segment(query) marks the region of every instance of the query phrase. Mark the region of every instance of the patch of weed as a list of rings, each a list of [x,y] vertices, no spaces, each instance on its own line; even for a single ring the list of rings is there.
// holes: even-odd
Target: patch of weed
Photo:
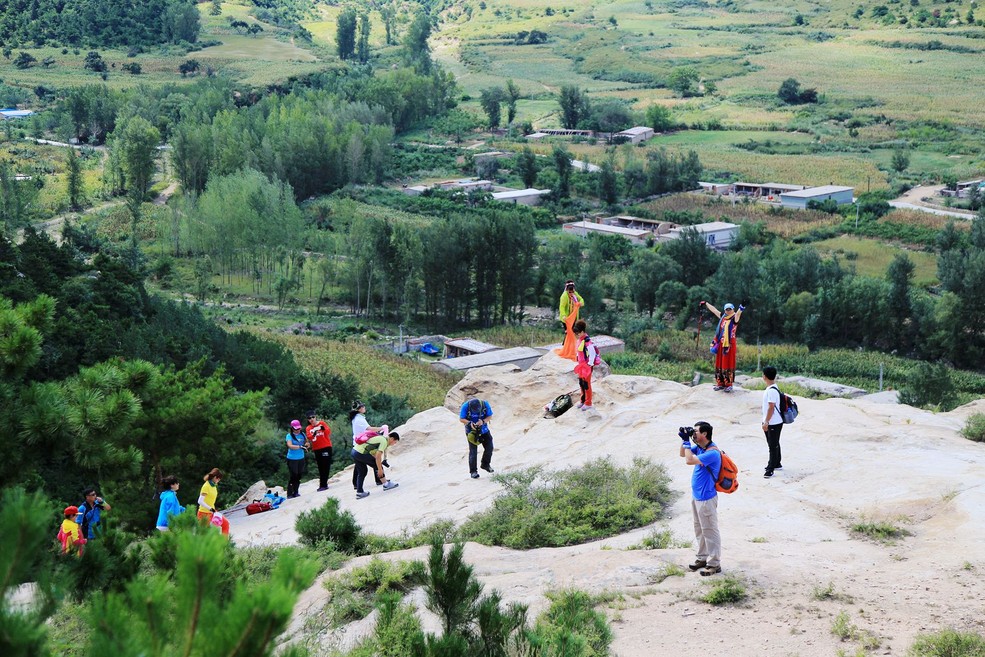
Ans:
[[[748,597],[744,584],[738,579],[732,576],[726,576],[715,583],[712,588],[701,600],[712,605],[720,605],[740,602],[744,600]]]

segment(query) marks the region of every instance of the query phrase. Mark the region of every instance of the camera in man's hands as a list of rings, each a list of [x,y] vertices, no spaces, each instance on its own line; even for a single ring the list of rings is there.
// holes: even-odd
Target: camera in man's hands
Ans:
[[[679,427],[679,431],[678,435],[681,440],[685,442],[689,442],[693,436],[695,432],[694,428],[690,426],[685,427]]]

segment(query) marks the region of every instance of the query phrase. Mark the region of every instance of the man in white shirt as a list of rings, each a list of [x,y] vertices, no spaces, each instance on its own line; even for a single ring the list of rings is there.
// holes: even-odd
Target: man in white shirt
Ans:
[[[764,392],[762,407],[762,428],[766,437],[769,451],[769,460],[764,473],[764,478],[769,478],[773,476],[774,470],[782,469],[781,459],[780,436],[783,426],[783,422],[780,410],[780,393],[775,384],[777,373],[776,367],[766,365],[763,369],[763,379],[767,386]]]

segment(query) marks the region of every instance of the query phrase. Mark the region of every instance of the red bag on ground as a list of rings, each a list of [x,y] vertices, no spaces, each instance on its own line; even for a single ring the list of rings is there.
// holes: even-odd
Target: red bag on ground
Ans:
[[[265,512],[270,510],[274,507],[268,502],[254,501],[246,506],[246,511],[248,515],[253,515],[257,513]]]

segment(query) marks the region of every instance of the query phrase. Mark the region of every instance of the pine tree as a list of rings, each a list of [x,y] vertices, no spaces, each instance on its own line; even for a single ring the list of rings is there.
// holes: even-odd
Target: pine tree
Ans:
[[[55,532],[51,527],[51,518],[57,517],[52,506],[40,493],[27,494],[20,487],[0,491],[0,597],[0,654],[7,656],[46,656],[44,621],[54,610],[53,588],[51,578],[50,550],[46,549]],[[33,604],[22,607],[12,604],[12,595],[15,589],[26,583],[33,583]]]
[[[445,637],[460,633],[467,633],[469,625],[476,614],[477,606],[484,586],[473,576],[473,568],[464,561],[464,544],[456,543],[446,556],[440,539],[436,538],[432,543],[428,561],[428,579],[426,585],[427,607],[442,618]]]
[[[69,205],[71,210],[80,210],[84,201],[83,184],[79,159],[74,149],[69,149],[67,157],[67,191],[69,198]]]

